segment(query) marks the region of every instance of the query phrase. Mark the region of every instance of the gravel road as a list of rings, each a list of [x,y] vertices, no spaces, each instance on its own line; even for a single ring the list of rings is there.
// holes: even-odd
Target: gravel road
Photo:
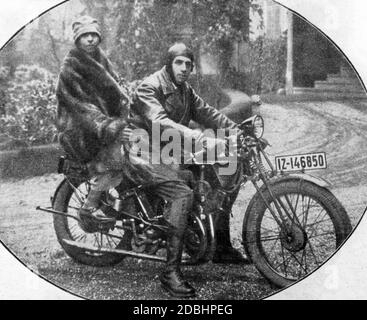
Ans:
[[[149,262],[127,258],[120,264],[111,268],[97,268],[80,265],[71,260],[63,251],[57,242],[52,223],[52,216],[35,210],[36,206],[49,206],[49,199],[62,177],[55,174],[18,181],[2,181],[0,185],[0,240],[22,261],[32,270],[65,289],[78,295],[91,299],[122,299],[126,300],[147,299],[170,299],[159,286],[158,275],[162,267],[159,263]],[[328,169],[312,172],[317,176],[325,178],[333,184],[332,190],[347,209],[353,225],[357,223],[366,206],[367,184],[366,156],[367,152],[367,112],[361,111],[367,107],[366,102],[298,102],[298,103],[266,104],[256,110],[265,118],[265,136],[273,146],[268,151],[273,156],[312,152],[327,152]],[[184,271],[188,280],[194,284],[198,292],[197,299],[258,299],[271,294],[274,290],[253,266],[226,266],[209,263],[201,266],[185,267]],[[234,246],[240,248],[243,211],[254,192],[252,186],[244,186],[234,207],[231,225]]]

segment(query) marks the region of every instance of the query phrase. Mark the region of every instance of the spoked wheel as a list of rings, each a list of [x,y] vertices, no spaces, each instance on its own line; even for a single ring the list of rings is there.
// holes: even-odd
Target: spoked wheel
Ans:
[[[248,217],[243,226],[243,240],[247,245],[247,249],[257,269],[272,283],[280,287],[285,287],[304,277],[317,268],[331,256],[347,237],[352,230],[349,218],[344,208],[331,192],[312,183],[305,181],[294,180],[275,183],[271,187],[274,199],[267,190],[263,195],[271,208],[271,211],[258,193],[255,197],[253,203],[249,207]]]
[[[90,247],[99,248],[123,249],[130,250],[130,242],[131,234],[123,230],[121,225],[121,221],[117,221],[114,227],[108,226],[99,229],[95,232],[87,231],[75,218],[54,214],[54,226],[58,240],[61,245],[67,254],[75,260],[84,264],[96,266],[110,266],[119,263],[125,257],[124,255],[109,253],[99,253],[94,251],[90,251],[72,246],[64,242],[64,240],[71,240]],[[88,182],[76,183],[72,186],[66,179],[60,187],[54,200],[53,206],[56,211],[60,211],[77,218],[77,212],[84,202],[89,191],[90,187]]]

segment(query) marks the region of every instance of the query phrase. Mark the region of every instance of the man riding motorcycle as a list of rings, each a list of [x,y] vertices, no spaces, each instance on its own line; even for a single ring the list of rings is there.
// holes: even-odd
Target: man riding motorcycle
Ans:
[[[170,129],[176,130],[183,137],[192,141],[200,141],[204,140],[208,149],[225,144],[224,140],[206,137],[188,127],[190,119],[207,128],[216,129],[237,129],[237,124],[206,103],[194,91],[187,81],[194,67],[194,56],[191,50],[183,43],[177,43],[168,49],[163,68],[146,78],[139,86],[136,91],[136,98],[131,109],[133,115],[134,123],[139,127],[152,131],[154,126],[159,125],[161,130]],[[182,239],[186,225],[187,214],[190,209],[191,200],[186,200],[181,208],[177,207],[171,210],[170,217],[175,222],[169,221],[176,227],[176,231],[168,240],[166,269],[160,277],[163,287],[175,296],[189,294],[193,291],[192,287],[182,279],[180,264],[183,244]],[[217,263],[248,263],[248,260],[232,247],[230,240],[230,234],[229,219],[232,207],[239,190],[239,186],[228,196],[222,208],[224,212],[219,217],[217,221],[217,247],[213,261]],[[174,166],[168,166],[162,164],[154,167],[163,168],[157,176],[163,180],[167,179],[171,181],[170,187],[163,190],[156,189],[155,194],[172,203],[172,197],[177,197],[178,192],[183,188],[184,180],[180,179],[179,169]],[[180,183],[172,183],[172,179]],[[189,199],[188,195],[181,197]]]

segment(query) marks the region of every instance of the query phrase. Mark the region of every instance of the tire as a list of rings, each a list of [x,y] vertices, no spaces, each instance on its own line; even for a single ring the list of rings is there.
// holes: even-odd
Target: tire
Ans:
[[[112,266],[122,261],[125,256],[120,254],[104,253],[98,253],[85,250],[66,244],[63,240],[70,240],[88,244],[94,246],[101,246],[113,248],[130,250],[131,246],[130,243],[131,235],[125,232],[124,234],[115,228],[114,231],[109,230],[108,235],[99,232],[91,233],[87,233],[79,226],[78,221],[70,217],[54,214],[53,217],[54,227],[58,241],[67,254],[73,259],[78,262],[86,265],[103,267],[104,266]],[[54,210],[67,213],[76,217],[78,209],[80,208],[88,192],[88,183],[84,182],[75,183],[76,191],[72,188],[69,182],[65,180],[60,186],[56,193],[53,203]]]
[[[298,221],[291,216],[287,221],[280,226],[273,217],[259,193],[254,196],[247,210],[243,226],[242,235],[246,249],[258,271],[275,286],[282,288],[290,285],[311,273],[332,256],[351,232],[352,228],[349,218],[343,206],[330,191],[311,182],[295,180],[272,183],[271,188],[274,198],[282,201],[288,211],[290,211],[290,207],[287,201],[286,196],[295,210]],[[263,188],[263,196],[279,218],[279,215],[269,191]]]

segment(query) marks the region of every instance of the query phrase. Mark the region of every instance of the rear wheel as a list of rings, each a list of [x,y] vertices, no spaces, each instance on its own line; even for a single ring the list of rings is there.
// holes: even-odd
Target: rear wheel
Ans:
[[[94,266],[108,266],[115,265],[124,259],[124,255],[109,253],[101,253],[90,250],[82,249],[64,242],[64,240],[74,241],[82,245],[97,248],[125,249],[130,250],[130,241],[131,235],[122,229],[121,222],[117,221],[112,231],[110,228],[96,232],[87,232],[82,228],[77,220],[71,217],[54,214],[54,228],[59,242],[67,254],[75,260],[81,263]],[[72,216],[77,217],[77,212],[84,202],[89,191],[90,187],[88,182],[81,182],[73,184],[75,190],[70,183],[65,180],[59,189],[55,197],[53,207],[57,211],[64,212]]]
[[[254,199],[247,212],[248,216],[243,225],[243,240],[256,267],[270,282],[280,287],[285,287],[304,277],[324,263],[336,250],[348,236],[352,229],[348,215],[341,204],[330,191],[307,181],[294,180],[281,182],[272,185],[271,189],[274,197],[266,190],[263,195],[271,210],[266,205],[260,194],[256,194]],[[279,210],[284,218],[280,219]]]

